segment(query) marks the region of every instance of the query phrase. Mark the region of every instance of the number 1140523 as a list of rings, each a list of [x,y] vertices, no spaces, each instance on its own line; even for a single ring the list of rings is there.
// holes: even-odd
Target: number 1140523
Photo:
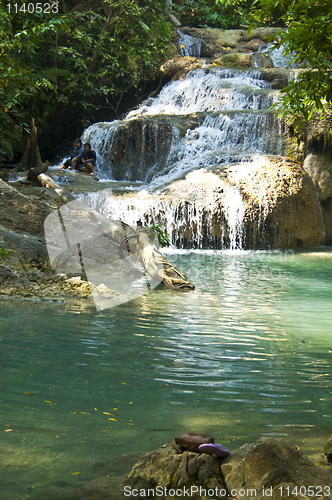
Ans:
[[[286,486],[281,486],[278,488],[280,492],[280,496],[297,496],[302,497],[306,496],[311,497],[309,496],[316,497],[329,497],[331,492],[331,486],[303,486],[299,487],[297,486],[293,487],[289,486],[285,487]]]
[[[58,13],[59,6],[57,2],[50,3],[25,3],[21,4],[15,3],[8,3],[6,6],[9,14],[17,14],[22,13],[35,14],[33,13],[41,14],[45,14]]]

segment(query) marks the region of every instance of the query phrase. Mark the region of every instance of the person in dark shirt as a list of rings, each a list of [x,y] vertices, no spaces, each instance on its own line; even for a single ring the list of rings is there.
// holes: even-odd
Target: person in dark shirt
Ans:
[[[74,144],[74,149],[71,155],[59,168],[62,169],[66,169],[70,166],[72,171],[80,167],[82,163],[82,156],[84,153],[84,147],[83,147],[81,139],[77,138],[79,139],[75,139]]]
[[[96,155],[95,151],[91,148],[91,144],[89,143],[85,143],[84,146],[84,152],[82,158],[82,160],[83,166],[78,169],[83,173],[87,173],[91,175],[97,175],[95,171],[96,163]]]

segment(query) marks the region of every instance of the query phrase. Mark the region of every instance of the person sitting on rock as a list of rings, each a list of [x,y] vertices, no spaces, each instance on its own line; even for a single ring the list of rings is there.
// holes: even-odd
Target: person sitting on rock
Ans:
[[[74,144],[74,149],[71,155],[59,168],[62,169],[66,169],[70,166],[72,171],[73,170],[78,169],[82,164],[82,156],[84,153],[84,147],[83,147],[81,139],[77,138],[79,139],[75,139]]]
[[[91,144],[89,143],[85,143],[84,146],[84,152],[82,156],[82,160],[83,166],[79,168],[80,172],[87,173],[91,175],[97,175],[95,171],[96,161],[96,155],[95,151],[91,148]]]

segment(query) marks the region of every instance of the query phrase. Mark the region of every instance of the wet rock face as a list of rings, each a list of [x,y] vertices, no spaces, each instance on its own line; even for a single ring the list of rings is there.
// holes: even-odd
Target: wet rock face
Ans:
[[[245,240],[244,247],[248,249],[269,248],[305,248],[322,244],[325,236],[325,231],[321,208],[313,181],[300,165],[290,159],[275,159],[268,162],[252,172],[245,178],[240,180],[240,189],[246,204],[246,209],[244,221],[245,227]]]
[[[313,181],[317,190],[319,198],[321,204],[323,221],[324,221],[325,234],[324,245],[332,245],[332,162],[330,156],[325,154],[321,154],[309,154],[306,158],[303,165],[304,170],[309,174]]]
[[[172,136],[173,134],[171,122],[165,119],[153,120],[143,120],[130,121],[118,130],[115,135],[116,144],[110,151],[112,162],[115,167],[113,170],[114,179],[119,180],[125,179],[131,181],[143,180],[144,181],[150,181],[154,171],[163,166],[172,143]]]
[[[167,188],[164,202],[171,206],[174,223],[172,236],[174,244],[179,247],[227,248],[239,246],[245,249],[290,248],[306,248],[320,245],[324,242],[325,229],[321,206],[314,183],[311,178],[299,164],[292,160],[281,157],[267,157],[262,161],[230,166],[224,169],[217,167],[208,171],[200,170],[190,173],[182,180],[174,182]]]

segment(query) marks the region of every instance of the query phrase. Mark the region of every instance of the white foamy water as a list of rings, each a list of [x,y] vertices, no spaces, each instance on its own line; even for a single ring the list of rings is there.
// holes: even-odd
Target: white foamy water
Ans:
[[[183,33],[178,28],[177,32],[179,36],[179,38],[178,42],[180,55],[185,56],[200,57],[201,55],[201,48],[202,42],[198,38],[187,35]]]
[[[182,81],[178,80],[172,82],[164,87],[156,98],[150,99],[141,105],[138,110],[133,110],[127,115],[127,119],[140,116],[165,114],[172,115],[221,110],[250,109],[266,109],[272,104],[273,92],[266,90],[270,88],[269,83],[260,79],[261,72],[257,70],[245,70],[245,71],[230,69],[212,68],[208,73],[203,69],[190,71]],[[264,96],[265,100],[262,107],[260,105],[260,96]]]
[[[101,195],[94,194],[89,197],[94,207],[103,205],[101,213],[114,219],[120,219],[134,226],[138,219],[148,224],[158,221],[163,222],[176,246],[187,246],[184,228],[188,229],[192,246],[199,248],[212,241],[212,216],[206,208],[209,198],[213,199],[213,187],[207,195],[203,188],[201,199],[197,194],[194,201],[182,206],[178,199],[174,202],[146,194],[164,190],[169,184],[202,169],[217,166],[251,161],[261,154],[282,154],[282,134],[280,123],[268,109],[278,99],[278,91],[271,89],[271,84],[261,78],[262,72],[258,69],[225,69],[217,67],[190,71],[183,80],[172,81],[163,88],[157,97],[149,99],[136,110],[131,111],[124,120],[94,124],[85,131],[83,140],[89,140],[98,154],[99,176],[103,179],[111,179],[130,183],[143,182],[143,192],[130,198],[125,196],[114,199],[107,204]],[[230,249],[242,248],[242,228],[244,212],[242,199],[236,182],[225,185],[222,204],[224,227],[222,232],[225,243]]]

